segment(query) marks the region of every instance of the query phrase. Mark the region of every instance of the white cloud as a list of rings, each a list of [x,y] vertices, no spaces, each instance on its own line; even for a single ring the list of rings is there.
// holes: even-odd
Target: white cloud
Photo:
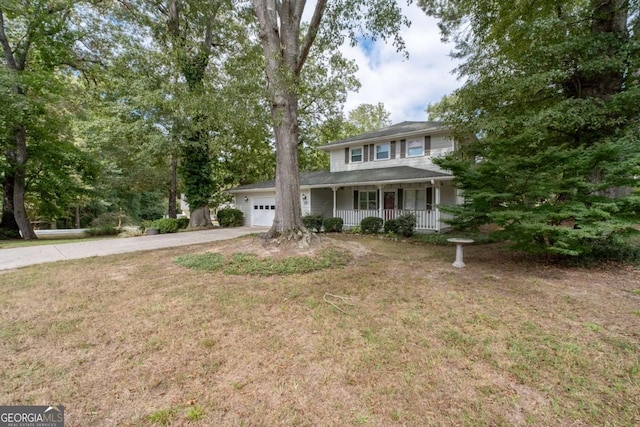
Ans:
[[[392,45],[379,40],[372,46],[360,46],[352,47],[345,45],[341,50],[347,58],[355,60],[359,68],[356,75],[362,85],[358,93],[349,93],[344,112],[350,111],[363,103],[376,104],[381,101],[390,113],[392,122],[396,123],[407,120],[426,120],[426,109],[428,104],[438,102],[444,95],[449,94],[462,85],[452,73],[458,63],[448,56],[453,47],[441,42],[436,20],[428,16],[414,4],[404,7],[405,13],[412,23],[411,27],[402,31],[402,35],[406,43],[409,59],[398,53]]]

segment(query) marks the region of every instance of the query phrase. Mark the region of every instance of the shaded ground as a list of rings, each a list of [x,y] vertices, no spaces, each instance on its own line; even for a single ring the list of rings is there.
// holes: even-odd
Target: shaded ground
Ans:
[[[228,276],[184,269],[171,262],[178,255],[214,250],[228,253],[258,251],[264,256],[286,256],[288,252],[262,247],[256,238],[45,265],[0,273],[0,402],[11,404],[65,404],[67,426],[199,425],[204,426],[327,425],[572,425],[640,425],[640,273],[632,267],[609,266],[596,269],[564,269],[525,262],[490,244],[465,248],[466,269],[453,269],[454,246],[426,246],[371,237],[338,236],[323,243],[351,249],[355,261],[343,268],[283,277]]]

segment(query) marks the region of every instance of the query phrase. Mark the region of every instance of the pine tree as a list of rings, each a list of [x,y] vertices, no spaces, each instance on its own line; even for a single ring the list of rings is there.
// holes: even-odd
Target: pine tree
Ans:
[[[585,254],[597,245],[608,244],[631,231],[637,222],[640,197],[632,191],[640,175],[640,140],[639,33],[637,3],[622,0],[562,1],[526,2],[462,1],[449,2],[420,1],[426,12],[439,17],[444,36],[456,42],[456,55],[464,60],[458,72],[467,79],[463,87],[432,111],[453,124],[460,138],[475,135],[455,153],[435,162],[456,175],[459,188],[463,190],[466,202],[462,207],[450,209],[455,215],[452,224],[458,227],[473,227],[489,223],[501,226],[504,237],[516,243],[518,248],[570,255]]]

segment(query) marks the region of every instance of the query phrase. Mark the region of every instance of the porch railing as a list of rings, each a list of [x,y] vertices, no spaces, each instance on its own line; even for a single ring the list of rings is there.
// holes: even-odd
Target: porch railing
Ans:
[[[394,219],[405,214],[412,214],[416,216],[416,230],[439,230],[439,225],[440,213],[437,209],[435,210],[422,211],[418,210],[382,210],[382,220]],[[380,217],[380,210],[344,210],[338,209],[336,212],[337,216],[343,219],[344,227],[352,227],[360,225],[363,218],[370,217]]]

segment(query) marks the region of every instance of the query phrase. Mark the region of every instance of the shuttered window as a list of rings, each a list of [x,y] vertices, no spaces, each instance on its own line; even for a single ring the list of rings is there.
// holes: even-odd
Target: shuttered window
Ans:
[[[407,157],[415,157],[424,155],[424,144],[422,138],[418,139],[412,139],[407,141]]]
[[[354,163],[358,163],[363,161],[363,151],[362,147],[359,147],[355,148],[351,148],[351,162]]]
[[[375,160],[386,160],[390,158],[390,143],[384,143],[382,144],[377,144],[375,148]]]

